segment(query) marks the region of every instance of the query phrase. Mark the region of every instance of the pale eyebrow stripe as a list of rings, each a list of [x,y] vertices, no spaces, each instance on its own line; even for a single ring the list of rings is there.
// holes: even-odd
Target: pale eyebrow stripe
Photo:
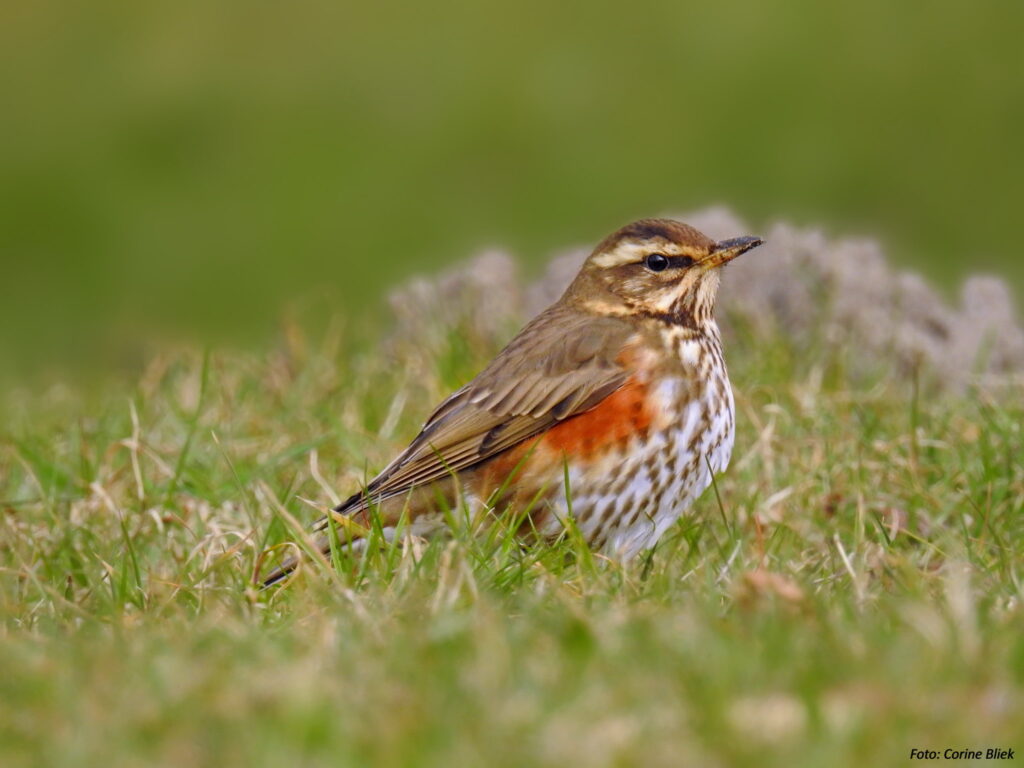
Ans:
[[[649,241],[638,242],[634,241],[620,244],[610,251],[594,258],[594,265],[604,268],[609,268],[641,261],[653,244]],[[664,247],[659,251],[670,257],[678,253],[678,246],[666,242]]]

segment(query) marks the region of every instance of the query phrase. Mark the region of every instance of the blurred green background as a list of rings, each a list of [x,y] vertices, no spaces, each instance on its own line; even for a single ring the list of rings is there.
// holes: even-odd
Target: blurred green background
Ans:
[[[148,343],[170,336],[242,343],[271,334],[286,302],[309,296],[353,314],[376,310],[381,292],[410,271],[429,271],[491,243],[508,246],[536,263],[554,248],[596,240],[631,217],[724,202],[759,227],[776,218],[881,236],[898,263],[919,267],[949,286],[968,271],[993,270],[1008,275],[1021,296],[1020,223],[1024,170],[1024,3],[1008,0],[934,0],[928,3],[859,2],[512,3],[92,2],[5,4],[0,11],[0,235],[3,281],[0,342],[6,374],[134,363]]]

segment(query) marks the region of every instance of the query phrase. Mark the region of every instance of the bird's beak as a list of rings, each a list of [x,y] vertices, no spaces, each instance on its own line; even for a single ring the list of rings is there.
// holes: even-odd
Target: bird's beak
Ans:
[[[764,242],[760,237],[748,236],[719,241],[704,261],[705,265],[709,267],[718,267],[732,260],[738,256],[760,245]]]

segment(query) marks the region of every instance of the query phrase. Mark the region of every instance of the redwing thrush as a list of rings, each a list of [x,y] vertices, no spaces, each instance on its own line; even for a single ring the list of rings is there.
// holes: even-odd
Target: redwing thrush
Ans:
[[[360,492],[335,508],[336,513],[365,523],[372,506],[385,526],[393,526],[405,514],[412,532],[427,530],[441,518],[438,502],[464,499],[486,508],[530,509],[530,528],[548,537],[559,533],[570,510],[581,533],[593,547],[625,560],[654,544],[729,463],[734,439],[734,401],[713,312],[722,265],[763,242],[757,237],[742,237],[716,243],[690,226],[670,220],[648,219],[629,224],[599,243],[561,299],[530,322],[478,376],[439,405],[414,441]],[[296,566],[291,560],[265,578],[266,586],[278,581]],[[327,528],[326,517],[314,530]]]

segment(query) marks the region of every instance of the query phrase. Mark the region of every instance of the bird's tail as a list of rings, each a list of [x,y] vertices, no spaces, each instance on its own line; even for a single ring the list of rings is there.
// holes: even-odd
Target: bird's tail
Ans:
[[[266,589],[281,582],[294,572],[299,565],[300,559],[298,556],[290,556],[282,563],[273,569],[260,580],[260,589]],[[329,551],[329,546],[325,552],[321,549],[321,553],[326,555]]]
[[[335,524],[340,546],[348,547],[369,537],[370,530],[357,522],[348,515],[340,514],[341,506],[332,511],[331,519]],[[291,555],[263,577],[257,579],[261,589],[265,589],[283,581],[296,570],[304,559],[303,555]],[[330,555],[332,549],[329,529],[331,521],[324,517],[314,528],[314,532],[320,532],[315,538],[307,538],[308,549],[326,562]]]
[[[366,545],[373,531],[389,541],[396,535],[408,535],[430,537],[444,529],[444,514],[423,514],[438,505],[439,499],[450,509],[454,509],[457,485],[453,482],[446,483],[442,481],[409,493],[397,494],[368,498],[366,492],[356,493],[315,524],[311,536],[305,536],[305,550],[328,566],[332,548],[331,539],[336,534],[338,545],[344,549],[356,550]],[[301,554],[289,557],[263,577],[255,580],[264,589],[281,582],[297,569],[305,557]],[[283,510],[282,515],[297,529],[299,524]]]

